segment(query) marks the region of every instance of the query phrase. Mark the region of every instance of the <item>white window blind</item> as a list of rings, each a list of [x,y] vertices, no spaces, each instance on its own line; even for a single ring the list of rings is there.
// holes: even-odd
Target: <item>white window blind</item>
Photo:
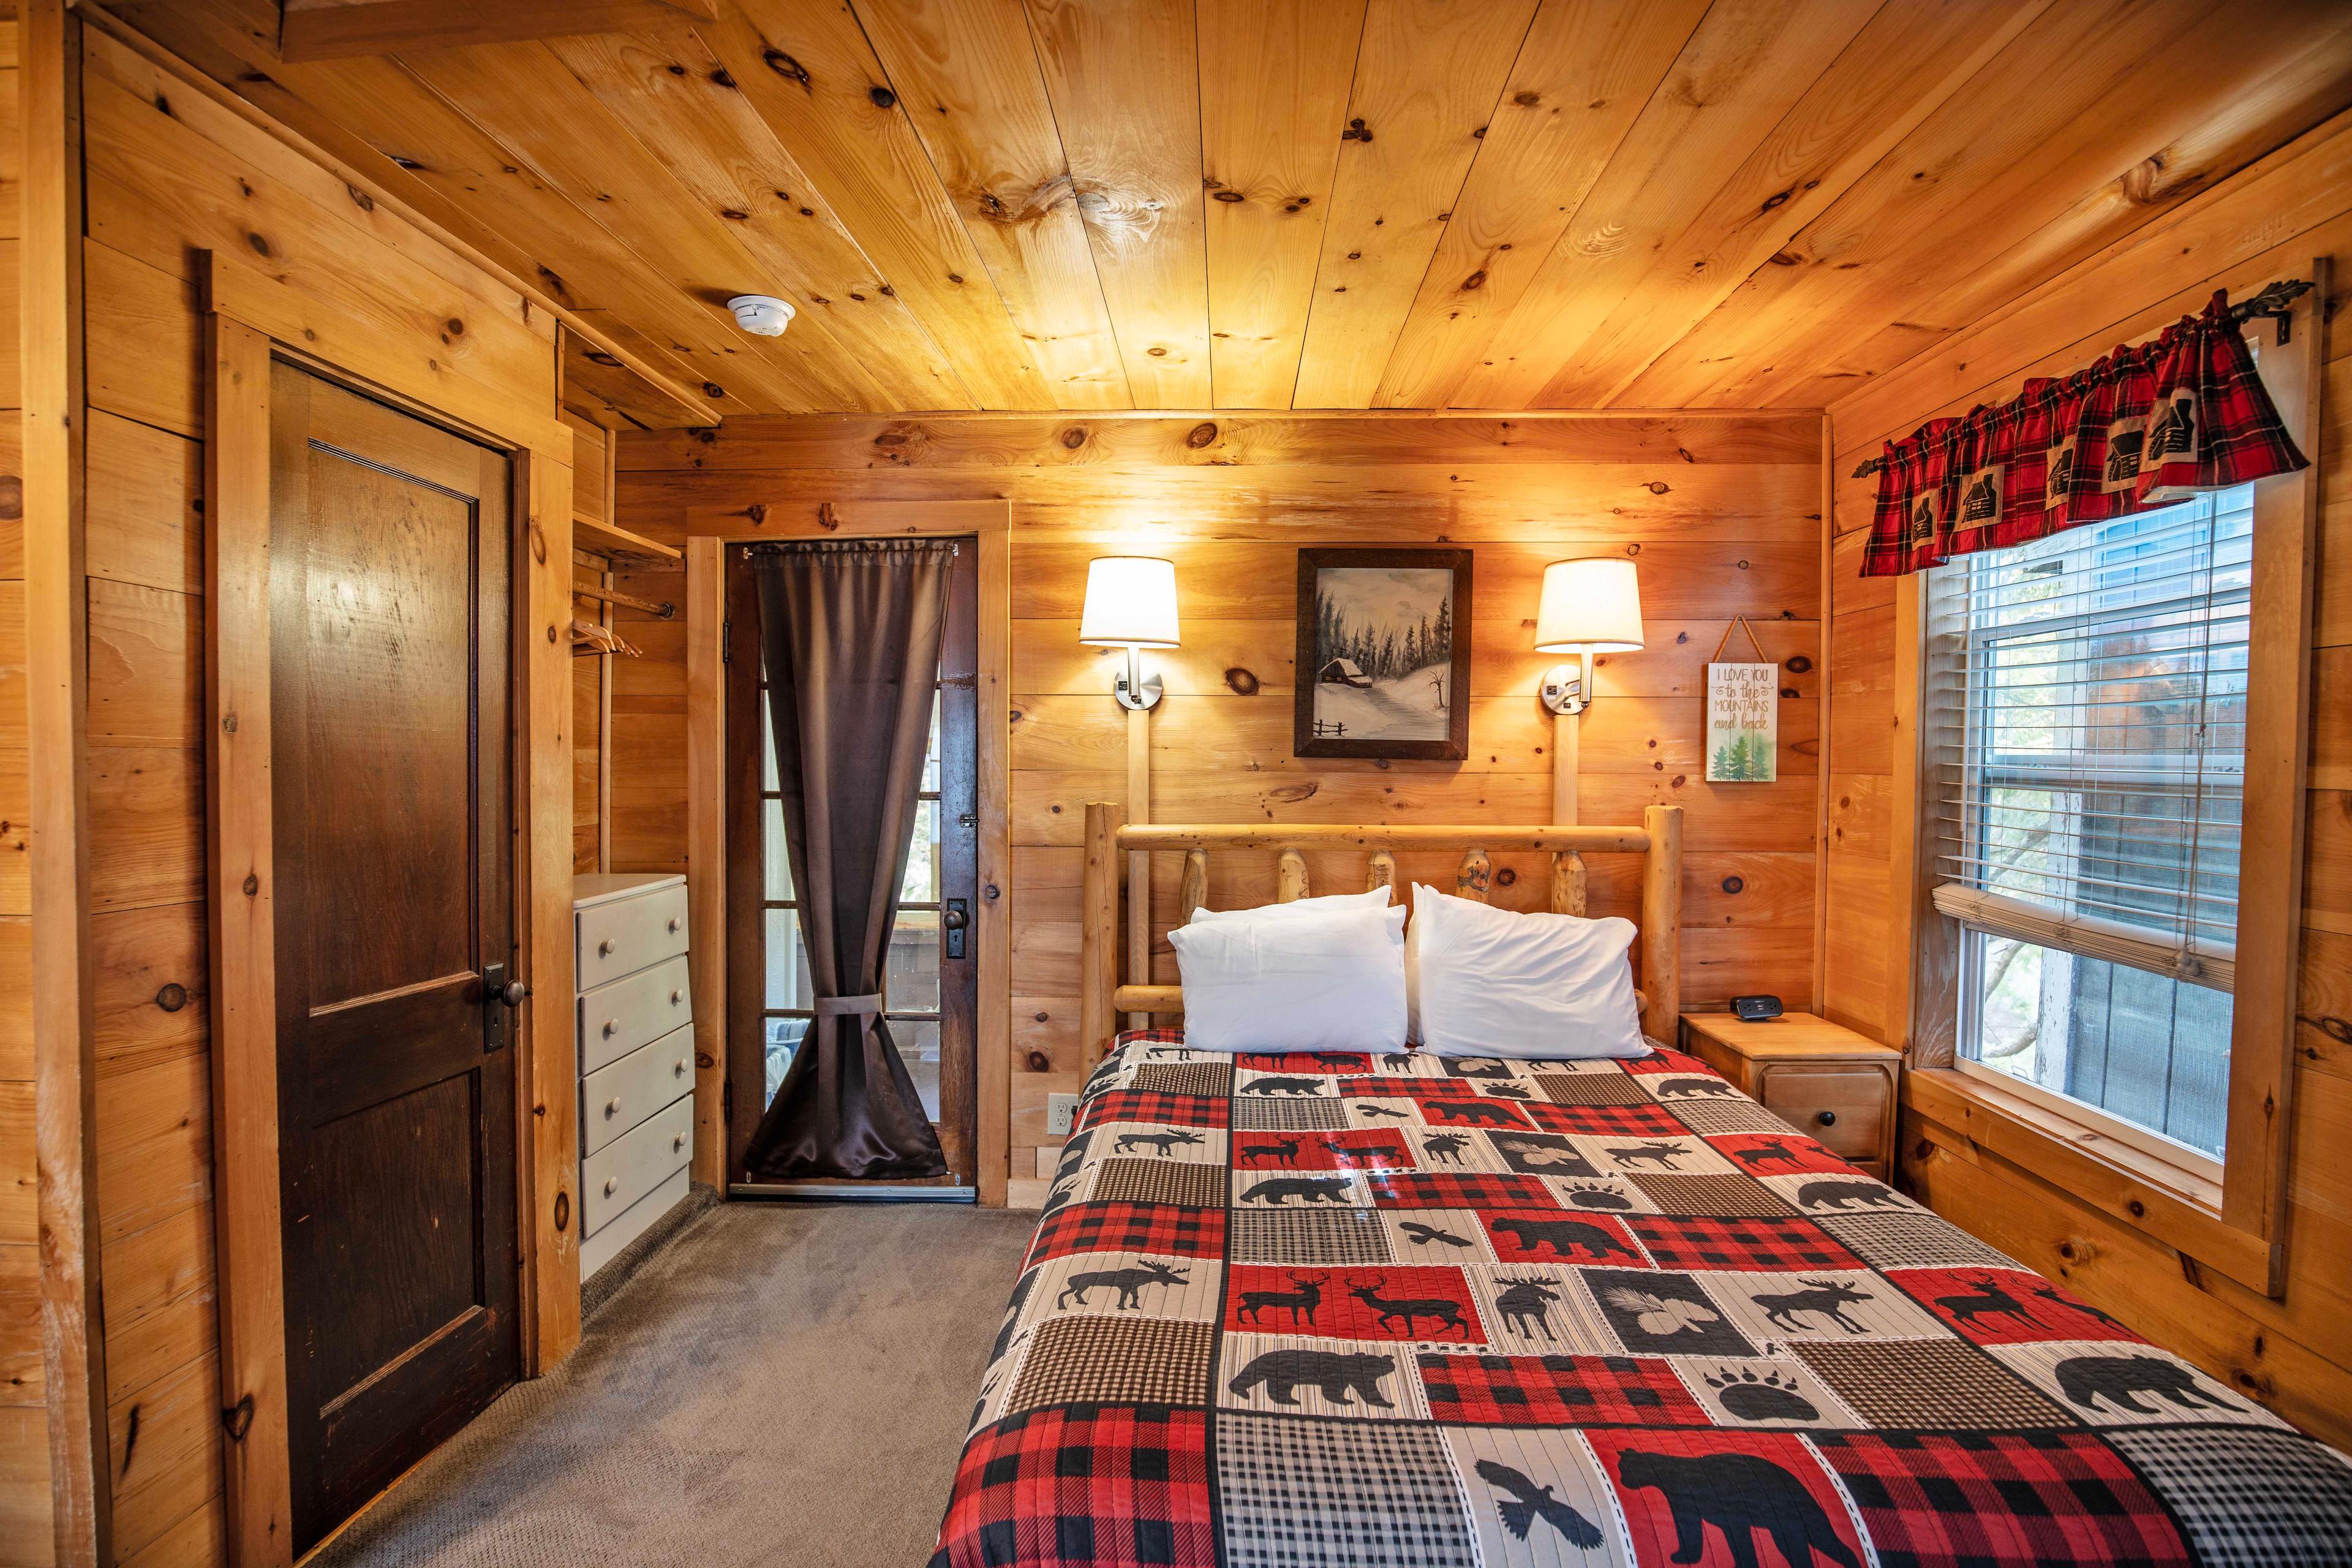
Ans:
[[[1931,590],[1930,707],[1938,908],[1971,929],[2227,991],[2232,987],[2244,736],[2252,522],[2251,486],[1958,561],[1937,572]]]

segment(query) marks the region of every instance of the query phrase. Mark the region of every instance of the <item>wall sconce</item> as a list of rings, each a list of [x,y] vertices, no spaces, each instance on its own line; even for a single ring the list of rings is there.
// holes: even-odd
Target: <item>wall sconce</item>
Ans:
[[[1126,647],[1126,671],[1114,679],[1114,695],[1121,706],[1132,711],[1149,710],[1160,700],[1163,688],[1160,675],[1142,675],[1139,654],[1143,648],[1167,649],[1180,647],[1177,602],[1172,562],[1164,559],[1113,555],[1091,561],[1078,641],[1087,646]]]
[[[1078,641],[1087,646],[1125,647],[1127,668],[1114,680],[1114,697],[1128,712],[1128,822],[1141,824],[1150,822],[1150,711],[1164,694],[1161,676],[1141,672],[1140,651],[1145,648],[1169,649],[1181,646],[1173,563],[1160,558],[1110,556],[1091,561]],[[1149,980],[1150,961],[1151,866],[1149,853],[1129,853],[1127,884],[1129,973]],[[1149,1016],[1130,1014],[1129,1028],[1149,1026]]]
[[[1545,671],[1539,695],[1554,716],[1554,825],[1575,826],[1579,818],[1579,727],[1577,720],[1592,700],[1596,653],[1639,650],[1644,644],[1636,567],[1629,559],[1598,558],[1557,562],[1546,566],[1533,647],[1538,652],[1580,655],[1579,664],[1562,663]],[[1583,881],[1580,858],[1570,855],[1572,891],[1565,907],[1572,913],[1583,913]]]
[[[1596,653],[1641,650],[1644,642],[1636,566],[1629,559],[1600,558],[1558,562],[1546,566],[1533,649],[1539,653],[1579,654],[1581,667],[1562,663],[1544,674],[1541,695],[1546,706],[1557,715],[1579,715],[1591,700]]]

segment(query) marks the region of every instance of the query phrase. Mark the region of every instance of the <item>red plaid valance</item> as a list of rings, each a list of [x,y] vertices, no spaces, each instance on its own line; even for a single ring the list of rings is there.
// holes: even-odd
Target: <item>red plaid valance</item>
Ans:
[[[1958,555],[2014,544],[2308,466],[2281,422],[2223,292],[2217,292],[2201,315],[2183,318],[2151,342],[2120,348],[2068,377],[2031,379],[2013,402],[1929,422],[1903,440],[1885,444],[1872,531],[1861,571],[1865,575],[1905,575]]]

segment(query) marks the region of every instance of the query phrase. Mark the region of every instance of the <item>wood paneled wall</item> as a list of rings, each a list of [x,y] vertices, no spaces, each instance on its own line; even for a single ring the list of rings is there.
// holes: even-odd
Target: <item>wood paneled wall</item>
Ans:
[[[2305,928],[2289,1200],[2287,1292],[2281,1301],[2260,1298],[1913,1112],[1906,1114],[1902,1142],[1906,1178],[1939,1212],[2070,1286],[2158,1341],[2336,1443],[2352,1442],[2352,1184],[2338,1152],[2352,1126],[2352,471],[2340,456],[2352,427],[2352,335],[2339,314],[2325,370],[2321,441],[2322,562],[2317,600]],[[1856,576],[1874,484],[1848,477],[1856,462],[1928,417],[2011,396],[2026,375],[2060,374],[2200,308],[2217,286],[2241,298],[2274,278],[2306,276],[2313,257],[2334,257],[2337,311],[2352,261],[2352,116],[2340,117],[1857,391],[1831,409],[1835,460],[1831,645],[1826,998],[1832,1016],[1884,1039],[1905,1033],[1903,953],[1884,937],[1895,926],[1890,858],[1916,802],[1897,795],[1894,748],[1896,585]]]
[[[34,1065],[30,1010],[21,1004],[30,994],[30,888],[26,823],[28,815],[19,331],[19,122],[16,22],[0,18],[0,1565],[50,1562],[48,1447],[44,1406],[35,1179]]]
[[[433,345],[452,387],[554,410],[554,331],[529,302],[343,179],[93,26],[84,28],[81,65],[85,182],[88,717],[99,1184],[114,1560],[143,1567],[222,1561],[223,1478],[215,1300],[205,857],[203,431],[201,254],[218,249],[288,285],[338,331]],[[40,1433],[38,1348],[27,1360],[23,1289],[34,1219],[22,1009],[0,1008],[0,1563],[47,1560],[47,1479],[26,1474]],[[20,576],[15,477],[0,478],[0,822],[22,823],[22,648],[7,579]],[[0,827],[0,989],[21,987],[26,895],[20,826]],[[14,299],[0,312],[7,332],[0,407],[16,402]],[[15,234],[14,179],[0,188],[0,217]],[[7,474],[15,475],[15,415],[5,415]]]
[[[715,431],[623,436],[619,522],[660,539],[800,531],[824,513],[849,536],[864,501],[1010,500],[1013,532],[1013,778],[1012,1174],[1036,1173],[1048,1092],[1076,1089],[1082,805],[1125,795],[1125,716],[1108,694],[1118,653],[1076,643],[1087,560],[1118,552],[1167,554],[1177,565],[1184,646],[1150,658],[1169,689],[1152,721],[1151,815],[1156,821],[1541,822],[1551,813],[1550,721],[1534,694],[1549,658],[1529,650],[1542,565],[1568,554],[1630,552],[1640,564],[1649,647],[1601,661],[1601,700],[1583,723],[1580,805],[1584,822],[1633,821],[1654,800],[1686,807],[1684,994],[1693,1003],[1759,989],[1810,1002],[1813,971],[1822,485],[1818,416],[1444,417],[1418,416],[793,418],[731,421]],[[1291,754],[1297,549],[1303,544],[1455,543],[1475,551],[1470,759],[1459,764],[1297,759]],[[615,867],[679,867],[684,858],[683,627],[627,626],[657,637],[645,661],[620,661],[614,720]],[[1779,783],[1717,786],[1702,782],[1703,668],[1736,612],[1748,616],[1784,673]],[[1211,900],[1223,907],[1272,900],[1271,860],[1244,856],[1212,865]],[[1499,904],[1543,908],[1548,882],[1537,858],[1497,857]],[[1635,866],[1594,861],[1595,911],[1634,912]],[[1360,858],[1308,857],[1318,889],[1360,887]],[[1178,866],[1169,858],[1156,875],[1156,937],[1176,915]],[[1451,878],[1451,864],[1405,864],[1406,876]],[[1173,980],[1172,958],[1160,939],[1155,962]]]

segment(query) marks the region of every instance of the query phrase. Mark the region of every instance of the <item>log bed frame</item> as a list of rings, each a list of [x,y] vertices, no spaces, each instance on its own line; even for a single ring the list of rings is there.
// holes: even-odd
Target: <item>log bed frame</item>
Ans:
[[[1122,878],[1130,863],[1156,850],[1185,853],[1181,907],[1186,911],[1207,903],[1208,853],[1213,850],[1273,850],[1276,855],[1278,902],[1308,897],[1307,848],[1354,848],[1367,851],[1366,889],[1396,885],[1396,853],[1461,850],[1455,893],[1486,902],[1492,884],[1491,853],[1547,852],[1551,854],[1550,908],[1555,912],[1583,915],[1587,896],[1583,853],[1638,853],[1646,857],[1642,879],[1639,999],[1643,1030],[1649,1037],[1673,1044],[1679,1003],[1679,927],[1682,808],[1649,805],[1640,826],[1554,826],[1279,825],[1128,826],[1117,803],[1090,802],[1086,808],[1080,1018],[1083,1066],[1089,1070],[1107,1055],[1122,1013],[1177,1015],[1183,1011],[1181,986],[1122,983],[1118,923]]]

